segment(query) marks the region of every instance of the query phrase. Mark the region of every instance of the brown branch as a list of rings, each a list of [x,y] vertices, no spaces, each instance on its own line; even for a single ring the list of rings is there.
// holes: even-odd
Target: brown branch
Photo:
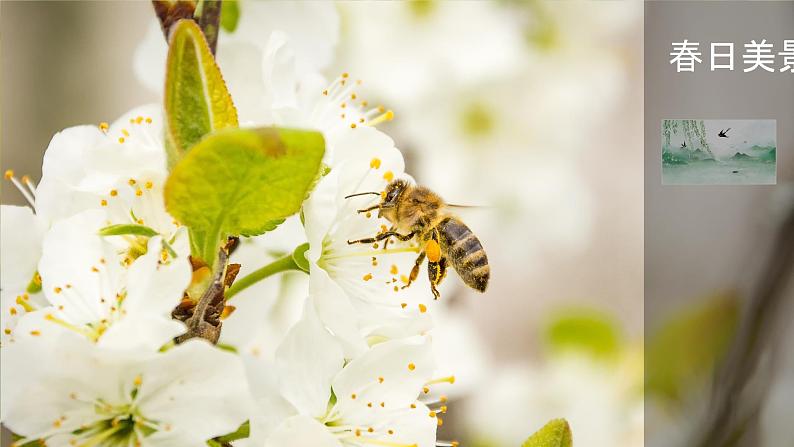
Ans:
[[[221,0],[205,0],[202,5],[202,9],[198,18],[198,23],[207,41],[209,47],[213,55],[215,55],[217,45],[219,30],[222,2]]]
[[[220,336],[222,324],[221,318],[225,305],[225,291],[234,280],[240,269],[239,264],[228,264],[229,255],[236,245],[238,239],[232,238],[219,251],[216,272],[210,284],[196,303],[187,297],[172,312],[172,318],[176,319],[185,323],[188,331],[174,340],[177,344],[196,337],[203,338],[215,344]],[[206,267],[202,265],[194,265],[194,270]]]
[[[749,421],[742,421],[738,414],[742,391],[756,371],[763,347],[769,340],[772,325],[769,321],[776,317],[784,296],[784,291],[793,274],[792,269],[794,265],[794,207],[792,207],[781,225],[774,241],[774,246],[770,255],[766,261],[761,279],[753,295],[740,332],[727,359],[721,369],[715,384],[711,405],[711,417],[700,441],[697,445],[704,447],[711,447],[731,445],[734,440],[730,439]],[[750,403],[751,415],[758,413],[752,410],[756,405]]]
[[[175,1],[163,0],[152,0],[153,7],[158,18],[166,41],[168,41],[171,26],[179,20],[187,18],[193,19],[195,11],[196,5],[195,1],[179,0]]]

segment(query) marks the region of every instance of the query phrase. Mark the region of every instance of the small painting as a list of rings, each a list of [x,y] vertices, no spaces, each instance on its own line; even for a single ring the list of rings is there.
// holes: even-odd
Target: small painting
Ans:
[[[776,120],[664,119],[662,123],[662,184],[668,185],[776,185]]]

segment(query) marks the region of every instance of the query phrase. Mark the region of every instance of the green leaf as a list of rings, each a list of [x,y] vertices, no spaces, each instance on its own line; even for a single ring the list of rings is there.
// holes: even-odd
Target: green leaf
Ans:
[[[230,236],[257,235],[273,229],[286,218],[299,210],[317,175],[324,152],[324,139],[319,132],[274,128],[228,130],[206,137],[174,166],[165,186],[165,201],[168,211],[191,230],[191,242],[195,253],[211,266],[220,243]]]
[[[235,0],[224,0],[222,4],[220,23],[222,28],[228,32],[231,33],[235,31],[237,27],[240,15],[239,3]]]
[[[298,267],[304,272],[309,273],[309,269],[310,265],[305,255],[306,252],[309,248],[309,243],[304,243],[295,248],[292,255],[293,260]]]
[[[546,424],[539,430],[527,439],[522,445],[522,447],[570,447],[573,445],[572,440],[572,435],[570,427],[568,423],[565,419],[554,419]]]
[[[167,126],[167,148],[170,166],[178,160],[205,135],[215,130],[238,126],[237,113],[222,76],[200,27],[191,19],[182,19],[173,25],[169,42],[165,91],[165,106]]]
[[[151,237],[158,235],[156,231],[147,226],[135,224],[117,224],[113,225],[107,226],[99,230],[98,234],[101,236],[131,235]]]
[[[614,358],[620,351],[622,339],[618,324],[612,316],[596,309],[568,309],[558,313],[546,327],[543,335],[546,342],[553,352],[563,352],[572,350],[586,353],[600,359]]]
[[[237,440],[241,439],[248,438],[250,433],[250,425],[249,421],[245,421],[235,432],[215,438],[211,441],[216,441],[220,445],[226,443],[230,443]]]
[[[672,402],[680,402],[687,392],[710,376],[717,362],[723,358],[736,331],[739,317],[739,301],[734,293],[721,293],[702,301],[672,317],[650,336],[647,342],[646,361],[646,391],[667,399]]]

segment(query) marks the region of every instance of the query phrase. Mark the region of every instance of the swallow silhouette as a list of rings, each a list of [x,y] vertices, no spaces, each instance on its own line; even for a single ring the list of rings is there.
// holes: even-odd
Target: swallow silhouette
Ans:
[[[732,128],[728,128],[724,130],[722,130],[718,133],[718,137],[728,138],[727,134],[726,133]]]
[[[684,141],[681,146],[681,148],[686,148],[687,146],[685,141]]]

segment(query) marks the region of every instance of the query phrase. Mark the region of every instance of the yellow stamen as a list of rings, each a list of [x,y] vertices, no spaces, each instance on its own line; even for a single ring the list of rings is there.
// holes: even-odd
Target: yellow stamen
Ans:
[[[109,128],[109,124],[106,122],[101,122],[99,125],[99,129],[103,132],[107,132]]]
[[[454,384],[455,380],[455,376],[453,375],[449,375],[451,376],[441,377],[443,378],[434,379],[426,383],[426,385],[436,384],[439,383],[443,383],[445,382],[450,384]],[[442,401],[445,401],[447,397],[442,396],[444,400]]]
[[[32,305],[21,296],[16,297],[16,303],[22,307],[26,312],[31,312],[35,310],[36,310]]]
[[[377,117],[371,120],[366,123],[368,126],[374,126],[386,121],[390,121],[394,119],[394,115],[393,111],[389,110]]]
[[[414,371],[416,367],[414,363],[410,363],[408,364],[408,368],[410,371]]]
[[[8,169],[7,171],[6,169],[4,176],[6,180],[9,180],[13,178],[14,176],[14,171],[10,169]]]
[[[381,160],[378,158],[373,158],[370,162],[370,167],[375,169],[379,169],[381,165]]]
[[[391,171],[386,171],[383,175],[384,180],[388,181],[386,182],[390,182],[393,180],[394,176],[393,172]]]

